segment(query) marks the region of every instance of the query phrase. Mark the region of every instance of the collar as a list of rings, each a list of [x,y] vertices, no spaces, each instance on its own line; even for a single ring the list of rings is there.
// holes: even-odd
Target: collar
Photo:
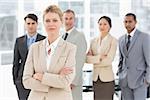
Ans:
[[[98,40],[103,41],[107,40],[108,36],[109,38],[109,33],[101,40],[101,37],[98,38],[100,39]]]
[[[45,42],[47,43],[45,43],[46,47],[46,51],[48,51],[51,47],[51,49],[53,52],[56,48],[58,44],[58,42],[59,42],[61,37],[59,36],[55,41],[50,44],[49,45],[48,39],[47,37]]]
[[[130,34],[131,37],[133,37],[135,33],[136,29],[135,27],[134,29]],[[129,34],[130,33],[127,33],[127,37]]]
[[[27,34],[26,32],[28,40],[29,38],[33,38],[35,41],[37,37],[37,33],[31,37],[28,32]]]
[[[75,28],[76,27],[72,27],[69,31],[65,32],[68,33],[68,36]]]

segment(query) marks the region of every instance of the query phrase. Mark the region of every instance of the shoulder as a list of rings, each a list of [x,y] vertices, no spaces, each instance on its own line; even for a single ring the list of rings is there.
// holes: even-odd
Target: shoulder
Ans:
[[[112,41],[117,42],[118,41],[115,37],[110,34],[110,39],[111,37]]]
[[[39,46],[44,44],[45,39],[40,41],[34,42],[31,46],[33,47],[31,48],[35,48],[39,47]]]
[[[143,32],[139,31],[140,35],[146,38],[146,37],[150,37],[150,34]]]
[[[65,41],[62,42],[67,46],[65,47],[72,49],[76,49],[77,47],[75,44]]]
[[[78,36],[83,37],[84,37],[84,33],[79,31],[75,28],[72,32]]]
[[[37,36],[38,37],[42,39],[45,39],[47,37],[38,33]]]
[[[24,35],[16,38],[16,42],[18,42],[23,41],[26,37],[26,35]]]
[[[67,46],[72,48],[76,48],[76,45],[73,44],[69,42],[65,41],[63,41],[67,43],[66,44]]]
[[[143,32],[139,30],[138,31],[137,29],[135,34],[138,34],[138,38],[139,38],[145,41],[150,40],[150,34]]]
[[[19,40],[22,39],[23,39],[27,36],[26,35],[22,35],[24,36],[21,36],[15,39]]]
[[[90,41],[92,42],[90,43],[97,42],[99,38],[99,37],[93,37]]]
[[[123,36],[119,37],[119,41],[118,39],[119,42],[123,40],[125,37],[125,35],[121,35]]]
[[[149,44],[150,42],[150,34],[146,33],[141,32],[143,33],[139,34],[142,36],[140,36],[142,39],[144,44]]]

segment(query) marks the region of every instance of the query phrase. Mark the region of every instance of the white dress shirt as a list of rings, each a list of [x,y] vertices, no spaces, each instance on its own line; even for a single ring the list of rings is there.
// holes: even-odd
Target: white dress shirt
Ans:
[[[59,36],[53,43],[49,44],[48,39],[47,37],[45,45],[46,45],[46,56],[47,66],[47,70],[48,70],[50,66],[49,66],[51,62],[51,59],[57,47],[57,45],[61,37]],[[50,48],[51,50],[50,54],[48,54],[48,51]]]

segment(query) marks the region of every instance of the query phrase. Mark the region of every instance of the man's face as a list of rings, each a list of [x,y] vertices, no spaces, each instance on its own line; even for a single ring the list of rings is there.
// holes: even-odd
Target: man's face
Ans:
[[[73,13],[69,12],[63,14],[63,19],[66,31],[67,31],[74,27],[75,21],[75,17]]]
[[[128,33],[131,33],[134,29],[136,25],[137,22],[135,21],[133,16],[126,16],[124,20],[124,25],[127,30]]]
[[[38,23],[30,18],[26,18],[25,23],[25,28],[30,36],[34,36],[32,35],[36,34]]]

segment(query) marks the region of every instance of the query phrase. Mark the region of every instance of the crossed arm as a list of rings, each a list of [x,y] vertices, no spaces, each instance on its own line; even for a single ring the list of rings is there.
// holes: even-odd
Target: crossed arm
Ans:
[[[73,68],[69,67],[64,67],[60,70],[59,75],[64,76],[68,75],[72,73],[73,73]],[[37,80],[42,81],[43,75],[43,73],[35,73],[34,75],[33,73],[33,78]]]

